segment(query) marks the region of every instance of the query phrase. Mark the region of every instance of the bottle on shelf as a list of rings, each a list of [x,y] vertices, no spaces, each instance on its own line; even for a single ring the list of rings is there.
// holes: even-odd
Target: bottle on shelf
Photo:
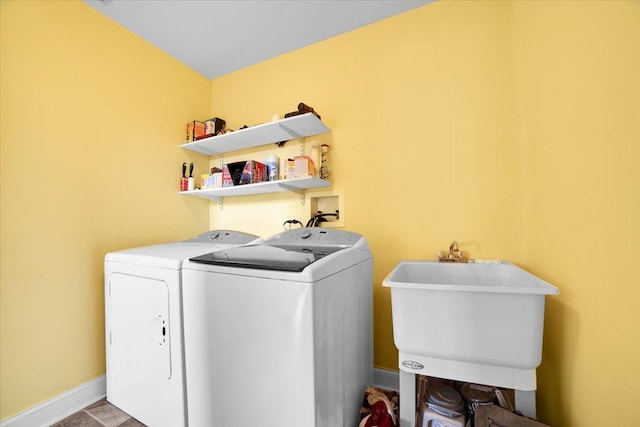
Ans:
[[[320,176],[321,158],[320,151],[320,147],[319,143],[315,142],[312,142],[311,147],[311,158],[314,163],[314,171],[313,176],[318,177]]]
[[[322,144],[321,149],[320,175],[321,180],[322,179],[328,179],[329,175],[328,162],[327,155],[329,147],[330,146],[326,144]]]
[[[268,181],[275,181],[279,179],[278,171],[279,167],[279,161],[278,157],[272,154],[268,158],[266,162],[267,169]]]

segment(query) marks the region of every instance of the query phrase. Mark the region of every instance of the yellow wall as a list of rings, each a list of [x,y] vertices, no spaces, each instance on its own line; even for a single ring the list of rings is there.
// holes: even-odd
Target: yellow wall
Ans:
[[[398,356],[393,345],[389,293],[379,285],[399,259],[432,259],[454,239],[475,258],[509,259],[561,288],[559,297],[548,297],[543,361],[538,373],[538,418],[554,426],[605,426],[613,417],[626,426],[640,423],[640,409],[635,402],[640,394],[640,377],[636,360],[640,359],[640,315],[637,309],[639,266],[634,257],[640,250],[640,181],[638,173],[640,130],[640,2],[439,2],[213,80],[212,114],[226,118],[234,128],[269,120],[271,114],[294,110],[300,100],[316,107],[333,133],[309,139],[330,143],[333,187],[345,190],[346,228],[366,234],[375,256],[375,362],[378,367],[396,369]],[[278,232],[285,217],[309,218],[296,197],[277,195],[225,200],[223,211],[211,204],[211,226],[242,227],[265,236]],[[254,158],[259,161],[278,149],[269,148],[230,155],[226,160]],[[297,144],[280,153],[296,152]]]
[[[538,376],[542,391],[539,395],[539,415],[555,426],[640,425],[640,408],[637,402],[640,390],[640,313],[638,309],[640,266],[636,256],[640,248],[640,1],[599,2],[513,2],[513,27],[517,104],[519,113],[518,138],[522,146],[525,260],[527,268],[560,287],[560,297],[548,299],[543,360]]]
[[[0,1],[1,238],[0,333],[0,419],[5,419],[105,373],[104,347],[103,260],[107,251],[186,238],[208,229],[207,202],[178,196],[179,165],[194,158],[203,169],[208,160],[188,154],[178,147],[184,136],[184,123],[195,117],[206,117],[210,107],[210,82],[79,1]]]

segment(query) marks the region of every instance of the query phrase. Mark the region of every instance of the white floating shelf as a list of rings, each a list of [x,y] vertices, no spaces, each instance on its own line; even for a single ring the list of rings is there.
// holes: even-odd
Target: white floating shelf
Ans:
[[[223,134],[187,143],[181,145],[182,148],[208,155],[217,155],[233,151],[274,143],[325,133],[331,131],[316,116],[311,113],[295,116],[276,121],[270,122]]]
[[[330,182],[319,178],[309,176],[301,178],[281,180],[219,188],[187,191],[181,191],[180,195],[188,195],[197,196],[220,202],[221,202],[223,197],[243,196],[290,191],[296,193],[300,193],[307,189],[326,187],[332,186]]]

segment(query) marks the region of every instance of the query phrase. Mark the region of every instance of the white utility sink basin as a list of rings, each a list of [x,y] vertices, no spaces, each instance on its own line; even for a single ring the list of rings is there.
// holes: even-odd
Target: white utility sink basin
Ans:
[[[408,372],[525,390],[536,390],[535,370],[541,361],[545,295],[559,294],[557,288],[508,262],[441,263],[436,261],[401,261],[383,282],[383,286],[391,288],[394,340],[399,352],[399,368]]]
[[[506,261],[481,261],[466,263],[455,263],[431,261],[401,261],[385,280],[386,286],[395,287],[455,291],[540,294],[558,294],[558,289],[544,281]]]

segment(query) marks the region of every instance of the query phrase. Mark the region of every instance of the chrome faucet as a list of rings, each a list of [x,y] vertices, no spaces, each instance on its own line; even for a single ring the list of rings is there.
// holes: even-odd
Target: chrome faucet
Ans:
[[[449,262],[466,263],[468,260],[463,251],[459,250],[457,241],[453,241],[449,247],[448,254],[444,251],[440,251],[438,257],[440,262]]]

